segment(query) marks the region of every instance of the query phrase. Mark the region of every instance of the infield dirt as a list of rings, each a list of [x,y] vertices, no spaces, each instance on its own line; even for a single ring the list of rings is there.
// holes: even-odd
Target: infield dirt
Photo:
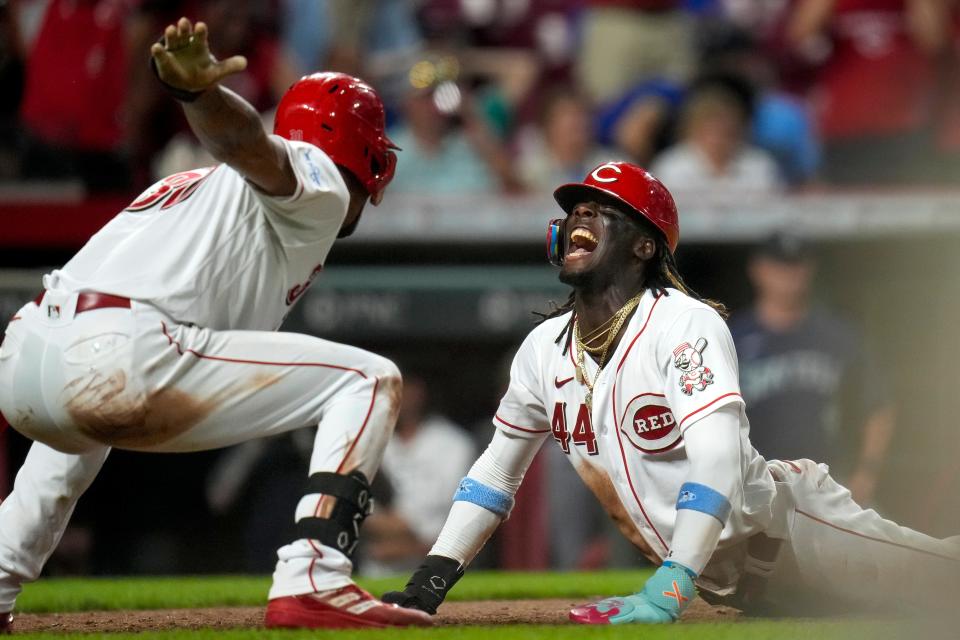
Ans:
[[[157,631],[179,629],[206,629],[255,628],[261,626],[264,612],[263,607],[231,607],[222,608],[108,611],[54,614],[23,614],[16,617],[14,627],[15,632],[94,633]],[[443,605],[435,619],[438,625],[562,624],[568,622],[567,615],[570,608],[583,602],[570,599],[552,599],[548,600],[530,600],[451,602]],[[698,622],[727,622],[735,620],[740,614],[736,609],[722,607],[713,607],[697,599],[683,616],[683,621]]]

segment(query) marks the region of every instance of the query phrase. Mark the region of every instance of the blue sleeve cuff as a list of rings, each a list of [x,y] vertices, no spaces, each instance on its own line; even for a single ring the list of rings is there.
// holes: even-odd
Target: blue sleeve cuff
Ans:
[[[503,518],[509,514],[514,504],[514,498],[507,493],[486,485],[466,476],[461,481],[453,498],[453,502],[460,501],[471,502]]]
[[[665,567],[671,568],[675,568],[683,570],[692,580],[696,580],[698,574],[691,569],[679,563],[669,560],[667,560],[662,563]]]
[[[731,512],[731,504],[726,497],[708,486],[697,483],[687,482],[682,485],[679,494],[676,505],[676,510],[689,509],[701,512],[715,517],[724,526]]]
[[[678,619],[682,613],[692,602],[697,594],[694,578],[686,568],[681,565],[664,563],[647,581],[641,593],[652,604],[668,615],[673,620]]]

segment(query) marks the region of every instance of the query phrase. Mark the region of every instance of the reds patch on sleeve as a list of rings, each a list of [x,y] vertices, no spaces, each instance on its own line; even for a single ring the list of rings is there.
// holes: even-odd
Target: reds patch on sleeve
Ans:
[[[718,314],[708,308],[695,308],[683,312],[659,340],[658,359],[664,379],[662,388],[667,402],[675,417],[680,432],[698,420],[731,402],[742,402],[739,385],[737,358],[732,338],[725,322]]]
[[[714,375],[710,368],[705,366],[703,353],[708,345],[707,338],[700,337],[692,348],[689,342],[683,342],[673,350],[675,368],[682,372],[679,381],[679,386],[683,393],[689,396],[696,391],[702,391],[714,381]]]

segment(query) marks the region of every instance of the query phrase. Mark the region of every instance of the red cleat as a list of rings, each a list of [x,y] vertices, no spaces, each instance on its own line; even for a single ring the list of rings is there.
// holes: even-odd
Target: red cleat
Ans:
[[[11,611],[7,613],[0,613],[0,634],[7,635],[11,634],[12,632],[13,615]]]
[[[268,601],[264,623],[267,628],[327,628],[331,629],[418,626],[432,626],[431,616],[424,612],[382,602],[354,584],[338,589],[315,594],[281,597]]]

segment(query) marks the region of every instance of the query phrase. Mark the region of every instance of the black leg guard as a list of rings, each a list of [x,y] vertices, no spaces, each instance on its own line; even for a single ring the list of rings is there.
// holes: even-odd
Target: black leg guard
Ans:
[[[364,474],[358,471],[354,471],[347,475],[325,472],[313,474],[308,481],[306,493],[311,495],[317,493],[336,497],[337,501],[329,518],[311,517],[301,519],[297,524],[298,535],[303,538],[314,539],[325,545],[338,549],[347,556],[351,557],[358,543],[360,526],[373,509],[373,499],[368,482]]]

